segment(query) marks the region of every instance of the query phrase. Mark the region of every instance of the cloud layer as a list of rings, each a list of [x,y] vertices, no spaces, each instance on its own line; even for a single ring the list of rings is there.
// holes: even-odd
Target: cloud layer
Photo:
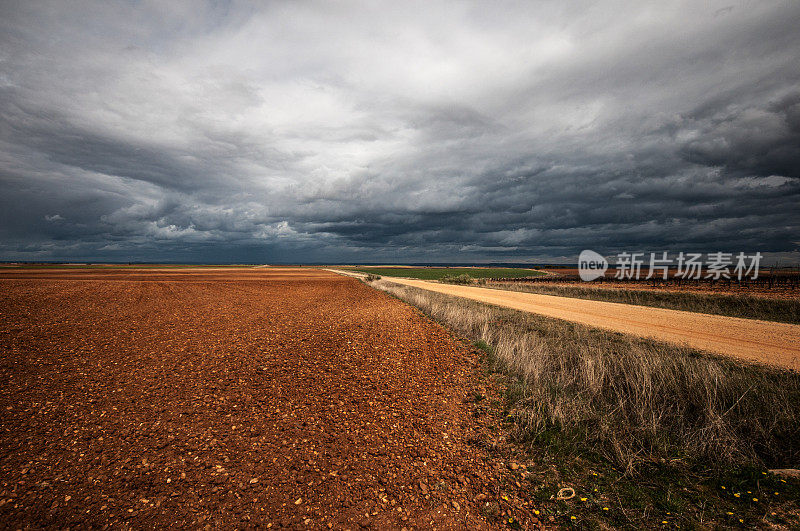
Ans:
[[[800,53],[800,3],[790,1],[721,3],[591,2],[358,3],[298,2],[261,5],[230,3],[2,3],[0,11],[0,259],[197,261],[202,262],[486,261],[573,260],[584,247],[609,255],[624,250],[763,251],[776,258],[797,260],[800,243]]]

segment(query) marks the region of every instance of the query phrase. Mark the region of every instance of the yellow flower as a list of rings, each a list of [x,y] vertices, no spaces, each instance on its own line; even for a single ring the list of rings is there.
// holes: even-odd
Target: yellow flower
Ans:
[[[742,523],[743,523],[743,519],[739,519],[739,522]]]
[[[537,515],[541,514],[540,513],[540,511],[538,510],[534,510],[534,513]]]
[[[660,523],[664,524],[668,524],[669,523],[665,520],[664,520]]]
[[[777,495],[775,496],[779,495],[779,492],[775,492],[774,495]]]
[[[732,515],[735,513],[733,513],[729,511],[728,510],[727,515]]]
[[[572,521],[573,520],[576,520],[576,517],[575,516],[571,516]]]
[[[748,494],[751,494],[751,491],[747,491]]]
[[[735,493],[734,496],[738,498],[739,496],[740,498],[740,494],[739,493]]]
[[[587,501],[587,498],[585,497],[583,497],[579,499],[583,502]]]
[[[726,490],[726,488],[723,484],[723,486],[721,486],[721,489]]]
[[[503,497],[502,495],[502,499],[506,501],[509,501],[509,498],[508,497],[504,495]]]
[[[605,511],[607,511],[610,509],[607,507],[603,507],[604,512]]]
[[[758,498],[753,497],[755,498],[751,499],[755,502],[758,502]]]

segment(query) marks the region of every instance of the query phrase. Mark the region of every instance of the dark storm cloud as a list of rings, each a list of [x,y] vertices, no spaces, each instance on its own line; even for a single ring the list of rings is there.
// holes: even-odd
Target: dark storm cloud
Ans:
[[[676,3],[395,3],[209,4],[104,2],[66,5],[59,3],[3,3],[0,12],[0,259],[37,259],[244,261],[368,261],[571,260],[587,246],[609,255],[623,250],[762,251],[784,260],[798,260],[800,179],[800,35],[794,27],[800,5],[794,2]]]
[[[686,118],[686,127],[696,131],[696,138],[686,142],[680,149],[687,161],[706,166],[720,166],[733,173],[761,176],[779,175],[800,178],[800,91],[760,107],[756,106],[736,109],[703,109]]]

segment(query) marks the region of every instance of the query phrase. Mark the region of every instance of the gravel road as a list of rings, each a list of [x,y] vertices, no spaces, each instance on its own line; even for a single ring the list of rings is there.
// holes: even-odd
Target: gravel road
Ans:
[[[800,325],[746,319],[616,303],[439,283],[417,280],[386,277],[389,281],[445,294],[457,296],[495,305],[534,313],[610,330],[689,346],[693,348],[735,357],[743,360],[800,371]]]

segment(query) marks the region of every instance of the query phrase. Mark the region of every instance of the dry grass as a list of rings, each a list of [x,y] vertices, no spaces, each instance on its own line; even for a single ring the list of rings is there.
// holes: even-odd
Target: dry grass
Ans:
[[[516,420],[520,436],[562,452],[571,448],[603,456],[630,473],[641,463],[667,459],[701,460],[722,465],[764,465],[772,467],[797,467],[800,463],[800,375],[748,366],[677,347],[557,320],[398,285],[384,280],[373,285],[411,304],[465,336],[484,345],[496,367],[507,373],[510,379],[509,411]]]
[[[471,276],[466,274],[460,275],[446,275],[442,277],[439,281],[445,283],[467,285],[472,284],[473,280],[474,280]]]
[[[505,283],[484,283],[485,287],[515,291],[622,303],[736,317],[800,324],[800,300],[771,298],[742,294],[713,294],[682,291],[659,291],[640,289],[614,289],[572,285]]]

